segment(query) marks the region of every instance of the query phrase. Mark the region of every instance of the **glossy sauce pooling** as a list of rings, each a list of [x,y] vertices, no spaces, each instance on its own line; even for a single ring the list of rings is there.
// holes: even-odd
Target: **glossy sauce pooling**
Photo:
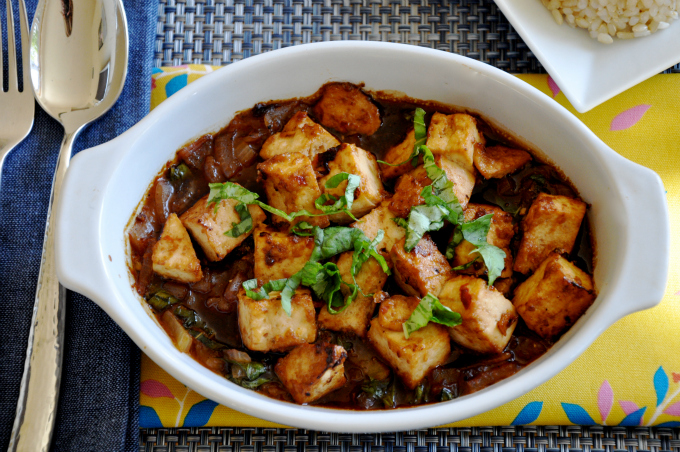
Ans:
[[[239,113],[225,128],[212,135],[206,135],[179,150],[175,159],[169,162],[152,184],[137,216],[131,221],[128,232],[131,249],[131,270],[137,292],[148,301],[159,321],[172,336],[165,312],[183,307],[196,313],[198,317],[189,330],[202,341],[191,348],[191,354],[203,365],[235,382],[242,381],[244,369],[225,358],[225,350],[247,352],[254,362],[262,363],[259,376],[265,381],[257,386],[257,391],[278,399],[291,400],[290,395],[276,377],[272,367],[283,354],[251,352],[243,347],[238,327],[236,294],[244,281],[253,278],[253,241],[251,236],[221,262],[208,262],[199,246],[194,247],[201,262],[204,277],[199,283],[187,284],[162,279],[152,271],[151,251],[170,213],[181,214],[209,192],[208,183],[229,181],[236,182],[257,193],[266,201],[262,188],[256,179],[256,165],[260,162],[259,149],[267,138],[280,130],[296,112],[304,111],[315,121],[313,105],[319,99],[317,93],[309,98],[259,104],[250,110]],[[414,390],[407,390],[364,340],[348,334],[320,330],[317,339],[341,345],[349,352],[345,365],[346,385],[313,403],[317,405],[355,409],[375,409],[429,403],[454,398],[477,391],[513,374],[547,351],[551,344],[528,329],[521,319],[504,353],[493,356],[480,356],[453,344],[448,363],[437,368]],[[540,192],[577,197],[577,193],[556,169],[535,159],[518,172],[499,179],[485,180],[479,176],[470,202],[496,205],[513,214],[525,212]],[[339,141],[354,144],[373,153],[380,159],[389,148],[401,142],[412,124],[413,111],[417,105],[427,111],[426,123],[434,111],[448,114],[457,112],[441,105],[373,98],[381,113],[382,125],[373,135],[343,134],[330,130]],[[574,250],[569,258],[585,271],[591,271],[592,257],[587,222],[584,221]],[[451,230],[445,228],[430,234],[443,252]],[[384,290],[392,295],[404,293],[390,276]],[[165,306],[153,297],[160,292],[170,296],[173,304]],[[514,255],[519,245],[519,233],[510,245]],[[497,144],[487,134],[487,145]],[[480,130],[490,131],[490,127],[482,123]],[[523,277],[516,273],[518,284]]]

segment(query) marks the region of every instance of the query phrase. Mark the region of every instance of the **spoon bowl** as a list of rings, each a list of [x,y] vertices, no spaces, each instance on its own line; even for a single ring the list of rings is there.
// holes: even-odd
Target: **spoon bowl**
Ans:
[[[48,209],[42,256],[26,357],[13,429],[10,439],[9,451],[49,451],[57,408],[64,342],[65,304],[65,289],[57,281],[54,251],[54,227],[51,217],[55,201],[59,198],[62,182],[70,161],[74,141],[82,129],[110,109],[117,100],[123,88],[127,73],[128,53],[128,39],[127,24],[122,0],[98,0],[72,3],[59,0],[40,0],[34,18],[30,34],[31,49],[30,56],[31,81],[36,100],[45,111],[62,124],[65,131],[54,176]]]

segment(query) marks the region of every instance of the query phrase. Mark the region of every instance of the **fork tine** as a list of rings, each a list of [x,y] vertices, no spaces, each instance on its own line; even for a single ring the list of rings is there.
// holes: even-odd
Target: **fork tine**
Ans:
[[[17,62],[16,58],[15,35],[12,1],[10,0],[6,0],[7,10],[7,31],[8,53],[7,52],[8,60],[8,91],[18,90],[17,81]]]
[[[20,22],[20,35],[21,41],[22,63],[23,92],[31,92],[31,86],[29,66],[29,44],[30,46],[29,38],[28,23],[26,11],[25,0],[19,0],[19,6],[20,14],[19,18]]]

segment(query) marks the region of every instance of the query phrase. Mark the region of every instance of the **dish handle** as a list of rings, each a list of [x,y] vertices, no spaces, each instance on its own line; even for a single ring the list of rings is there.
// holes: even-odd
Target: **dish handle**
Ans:
[[[615,167],[618,189],[627,207],[625,217],[627,234],[624,238],[625,254],[615,294],[617,318],[658,305],[665,294],[669,270],[670,238],[670,222],[665,188],[659,175],[652,170],[626,159],[618,154],[614,153]]]
[[[101,259],[100,227],[105,190],[113,173],[118,156],[116,150],[122,148],[116,139],[104,144],[81,152],[74,156],[70,164],[63,183],[61,195],[57,203],[55,220],[55,254],[58,279],[64,287],[82,294],[93,300],[98,300],[109,284]]]

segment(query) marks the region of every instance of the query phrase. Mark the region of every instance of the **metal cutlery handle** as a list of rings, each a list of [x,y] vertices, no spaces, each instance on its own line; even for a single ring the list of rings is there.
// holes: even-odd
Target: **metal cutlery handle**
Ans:
[[[66,290],[60,285],[56,275],[54,248],[54,225],[50,218],[59,195],[63,179],[69,164],[73,143],[78,131],[72,132],[67,131],[63,140],[53,181],[48,210],[41,263],[24,368],[15,420],[8,450],[12,452],[48,452],[56,418],[63,357],[65,320],[65,301]]]

